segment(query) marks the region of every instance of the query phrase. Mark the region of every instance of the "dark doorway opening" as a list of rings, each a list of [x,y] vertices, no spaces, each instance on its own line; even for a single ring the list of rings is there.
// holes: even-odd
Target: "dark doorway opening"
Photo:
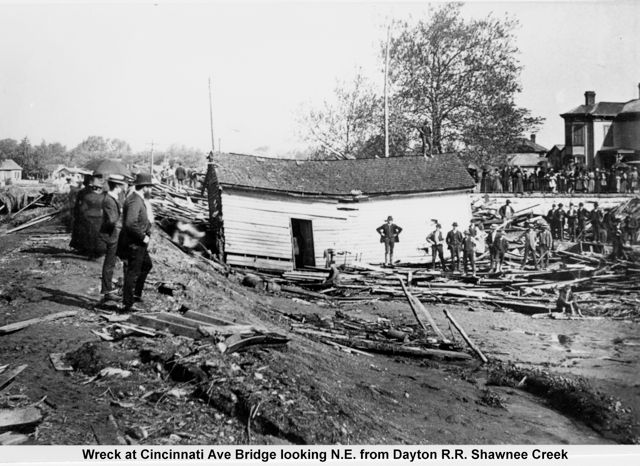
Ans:
[[[312,222],[313,221],[293,218],[291,220],[291,225],[293,249],[293,253],[295,268],[302,268],[306,266],[315,266],[315,259]]]

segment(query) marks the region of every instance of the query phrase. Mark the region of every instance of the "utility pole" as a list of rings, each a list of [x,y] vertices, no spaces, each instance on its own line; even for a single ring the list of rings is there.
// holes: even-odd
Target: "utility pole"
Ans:
[[[387,30],[387,34],[385,56],[384,86],[384,129],[385,133],[384,146],[385,153],[384,154],[385,158],[389,158],[389,131],[388,88],[388,80],[389,58],[390,32],[391,25],[389,23]]]
[[[215,153],[214,133],[213,120],[212,99],[211,81],[211,77],[210,76],[208,80],[209,98],[210,122],[211,140],[211,151]]]
[[[218,138],[218,153],[221,153],[221,138]]]
[[[154,156],[154,142],[153,140],[149,143],[151,147],[150,152],[150,173],[153,177]]]

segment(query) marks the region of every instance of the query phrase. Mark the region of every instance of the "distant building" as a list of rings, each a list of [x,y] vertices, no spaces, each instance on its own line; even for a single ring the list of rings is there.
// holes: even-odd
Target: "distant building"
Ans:
[[[454,221],[465,227],[471,219],[469,196],[476,184],[455,154],[437,155],[432,158],[418,157],[398,157],[354,160],[308,161],[278,159],[236,154],[216,154],[208,166],[207,181],[211,225],[216,235],[216,252],[230,265],[280,270],[324,265],[324,250],[332,249],[339,254],[338,263],[348,263],[355,260],[366,262],[381,262],[385,254],[376,230],[390,214],[403,229],[393,257],[402,261],[423,262],[430,260],[422,249],[430,226],[430,219],[438,219],[446,233]]]
[[[22,168],[16,162],[11,159],[7,159],[5,160],[0,160],[0,183],[4,184],[9,180],[15,182],[19,181],[22,177]]]
[[[573,163],[591,168],[608,168],[618,162],[640,162],[640,99],[636,99],[626,102],[595,102],[596,95],[594,91],[586,91],[584,104],[560,115],[565,120],[565,147],[562,155],[563,165]]]
[[[60,165],[52,172],[51,177],[51,181],[62,181],[66,182],[68,180],[70,184],[75,185],[83,181],[85,175],[89,175],[93,172],[82,168],[74,167],[68,167]]]
[[[528,170],[532,170],[539,166],[547,163],[545,156],[547,152],[546,148],[536,143],[536,134],[531,134],[530,139],[522,138],[515,152],[507,154],[507,165],[516,166]]]

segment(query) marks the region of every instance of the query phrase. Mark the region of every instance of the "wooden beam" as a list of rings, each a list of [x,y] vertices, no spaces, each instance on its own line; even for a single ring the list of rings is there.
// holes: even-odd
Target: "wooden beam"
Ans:
[[[4,432],[10,430],[19,430],[28,426],[39,423],[42,419],[42,415],[39,409],[32,407],[26,407],[28,408],[10,409],[0,409],[0,432]]]
[[[439,328],[431,315],[421,303],[418,299],[413,296],[407,289],[402,278],[399,278],[403,291],[418,322],[426,332],[427,328],[423,320],[424,317],[431,327],[443,342],[450,342]]]
[[[16,376],[20,374],[28,365],[25,364],[17,367],[0,376],[0,393],[14,380]]]
[[[36,318],[10,324],[0,327],[0,335],[2,335],[14,332],[38,323],[45,322],[67,317],[75,316],[79,311],[64,311],[57,313],[52,314],[42,317]]]
[[[449,310],[444,309],[443,311],[448,320],[449,320],[458,331],[462,337],[472,350],[476,353],[483,363],[488,363],[488,359],[486,357],[481,351],[470,339],[464,330],[457,322],[453,317],[448,311]]]

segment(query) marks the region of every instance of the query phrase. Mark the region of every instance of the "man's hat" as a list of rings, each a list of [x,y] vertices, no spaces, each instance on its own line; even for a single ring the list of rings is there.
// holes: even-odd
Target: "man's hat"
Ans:
[[[128,184],[127,183],[127,181],[124,175],[116,174],[112,174],[108,176],[107,181],[124,185]]]
[[[594,207],[598,207],[599,206],[598,202],[594,202]]]
[[[453,227],[457,227],[458,225],[458,223],[457,222],[453,222],[452,225]]]
[[[493,230],[497,230],[498,228],[497,224],[492,224],[490,228]]]
[[[470,235],[471,234],[469,230],[465,230],[464,233],[466,235]]]
[[[393,217],[392,216],[388,216],[386,220],[387,221],[393,221]]]
[[[508,198],[506,201],[506,204],[510,204],[511,202]]]
[[[134,184],[136,187],[141,186],[153,186],[153,182],[151,174],[143,172],[137,174],[135,179]]]

